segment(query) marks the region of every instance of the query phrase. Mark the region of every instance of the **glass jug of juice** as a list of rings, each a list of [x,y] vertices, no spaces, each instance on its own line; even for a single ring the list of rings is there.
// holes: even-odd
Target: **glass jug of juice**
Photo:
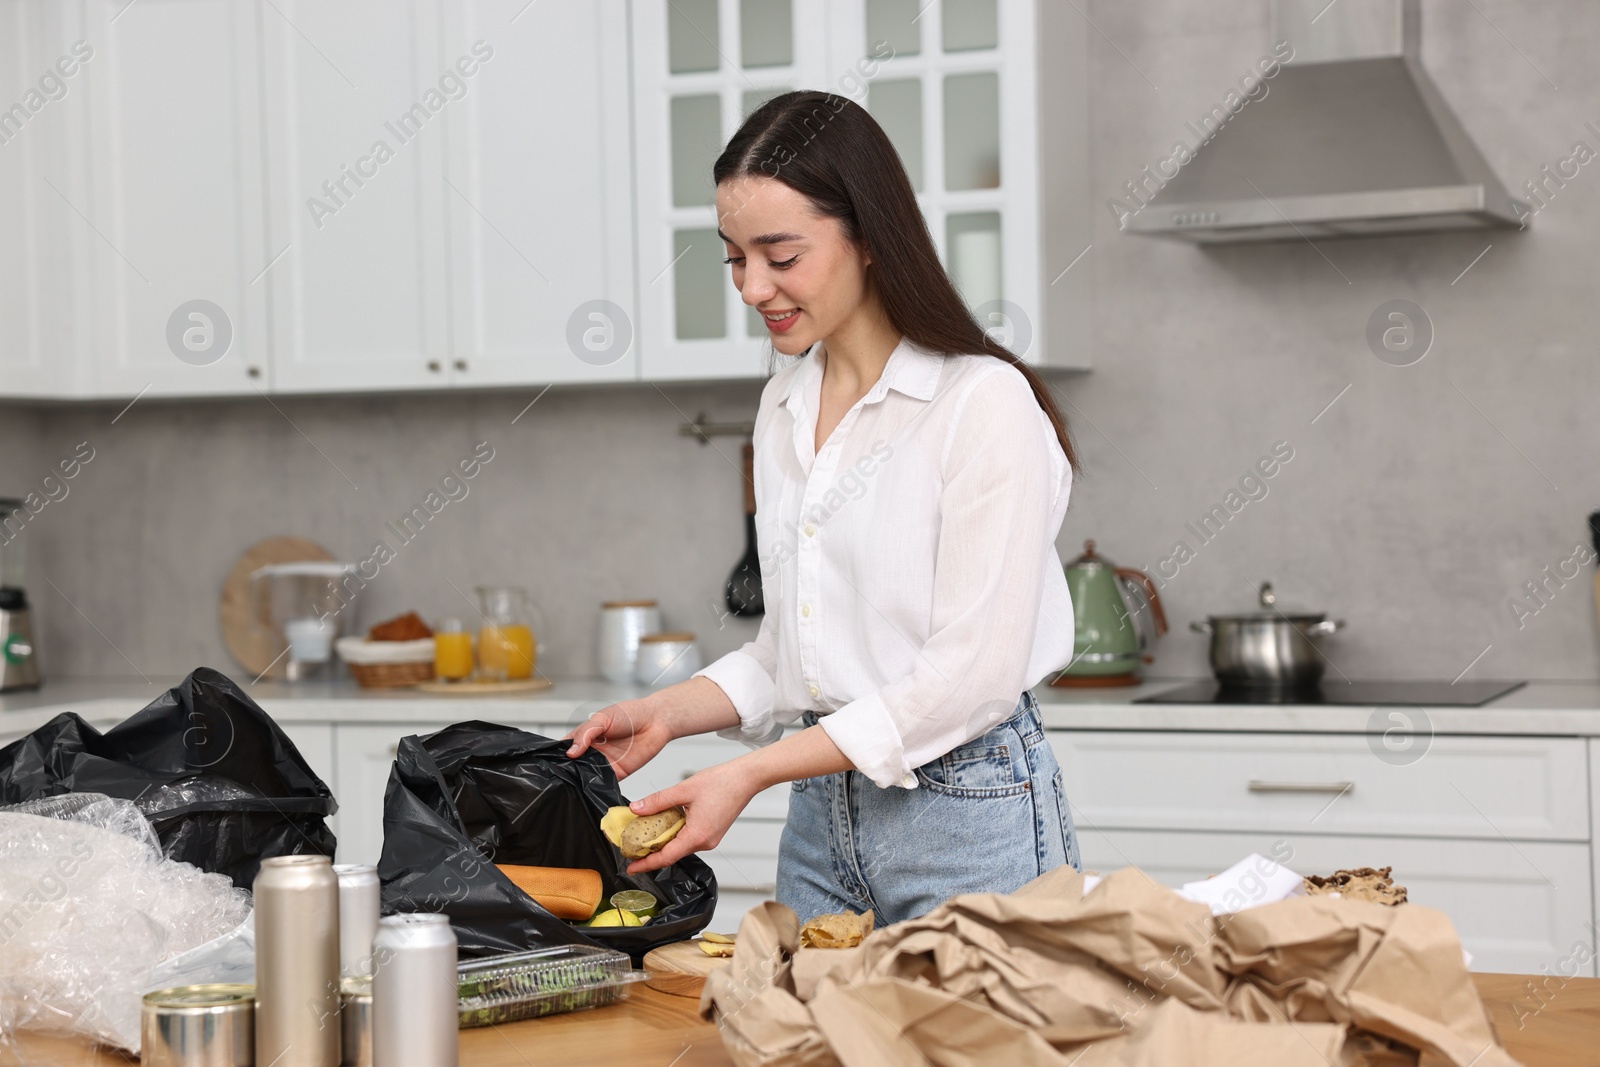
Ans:
[[[536,659],[534,636],[528,621],[530,607],[525,590],[519,587],[499,586],[478,586],[476,591],[479,598],[482,617],[478,641],[478,677],[486,682],[527,679],[531,677]]]
[[[448,681],[459,681],[468,677],[473,669],[472,634],[466,631],[459,618],[446,618],[440,622],[434,634],[435,648],[435,673],[438,678]]]

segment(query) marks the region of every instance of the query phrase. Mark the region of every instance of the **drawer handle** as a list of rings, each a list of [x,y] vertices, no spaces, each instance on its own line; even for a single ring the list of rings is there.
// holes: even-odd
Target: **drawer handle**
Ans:
[[[748,885],[730,884],[719,881],[718,886],[719,892],[735,892],[759,894],[769,896],[775,893],[776,884],[754,884]]]
[[[1248,791],[1252,793],[1285,793],[1308,794],[1332,793],[1341,794],[1353,791],[1355,785],[1354,781],[1332,782],[1280,782],[1257,780],[1251,780],[1248,785]]]
[[[680,772],[680,781],[689,779],[696,774],[699,773],[699,769],[687,769]]]

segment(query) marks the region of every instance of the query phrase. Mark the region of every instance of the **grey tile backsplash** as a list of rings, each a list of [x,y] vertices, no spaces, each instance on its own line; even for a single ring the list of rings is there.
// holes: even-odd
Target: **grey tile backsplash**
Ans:
[[[1207,674],[1205,639],[1187,630],[1190,619],[1251,606],[1253,581],[1272,580],[1283,602],[1329,612],[1349,627],[1325,644],[1332,677],[1467,677],[1595,678],[1600,664],[1591,567],[1564,579],[1600,495],[1600,359],[1594,281],[1600,274],[1600,172],[1587,167],[1549,200],[1527,231],[1202,248],[1123,236],[1104,207],[1087,266],[1095,276],[1094,372],[1053,379],[1087,463],[1057,547],[1070,560],[1090,536],[1115,563],[1149,569],[1159,581],[1175,631],[1158,646],[1155,675]],[[497,581],[526,584],[549,620],[541,669],[555,675],[592,673],[596,608],[602,598],[657,596],[669,624],[699,633],[708,660],[755,635],[756,622],[721,617],[722,583],[743,549],[737,439],[704,446],[676,433],[683,417],[753,418],[761,383],[551,390],[513,426],[511,421],[537,391],[359,398],[221,401],[140,402],[112,425],[121,404],[0,407],[0,495],[25,492],[83,440],[96,455],[30,528],[46,675],[173,676],[203,663],[231,670],[217,631],[218,584],[240,550],[268,534],[303,534],[345,557],[362,558],[482,440],[495,458],[402,549],[373,584],[369,620],[412,607],[430,615],[471,609],[452,588]],[[1472,7],[1426,2],[1424,61],[1464,123],[1513,191],[1592,137],[1584,121],[1600,121],[1600,32],[1580,1],[1493,3],[1492,15],[1561,87],[1555,91]],[[1188,119],[1270,46],[1266,4],[1232,4],[1227,19],[1201,0],[1165,0],[1133,7],[1097,1],[1091,11],[1112,42],[1093,36],[1096,194],[1104,201],[1168,150]],[[1431,317],[1436,337],[1426,358],[1407,368],[1380,363],[1364,342],[1368,315],[1389,299],[1414,300]],[[1276,446],[1293,451],[1271,479],[1244,481]]]

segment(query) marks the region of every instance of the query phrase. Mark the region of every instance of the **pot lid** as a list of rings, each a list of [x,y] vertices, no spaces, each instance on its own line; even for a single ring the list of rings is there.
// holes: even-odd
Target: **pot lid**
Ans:
[[[1279,604],[1271,583],[1263,581],[1259,588],[1260,610],[1227,614],[1215,614],[1207,617],[1213,621],[1244,621],[1269,619],[1311,623],[1322,621],[1326,616],[1326,612],[1311,612],[1296,607]]]

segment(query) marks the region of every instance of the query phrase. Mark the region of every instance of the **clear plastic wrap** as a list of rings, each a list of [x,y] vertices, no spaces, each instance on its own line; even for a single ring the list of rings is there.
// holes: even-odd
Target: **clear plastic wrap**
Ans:
[[[156,786],[133,800],[139,811],[148,816],[196,804],[255,798],[256,794],[227,779],[204,775],[196,775]]]
[[[68,794],[0,809],[0,1045],[20,1028],[76,1033],[135,1051],[138,1047],[139,1001],[156,966],[237,929],[250,915],[249,895],[225,875],[206,873],[189,864],[165,859],[155,830],[132,802],[93,794]]]

